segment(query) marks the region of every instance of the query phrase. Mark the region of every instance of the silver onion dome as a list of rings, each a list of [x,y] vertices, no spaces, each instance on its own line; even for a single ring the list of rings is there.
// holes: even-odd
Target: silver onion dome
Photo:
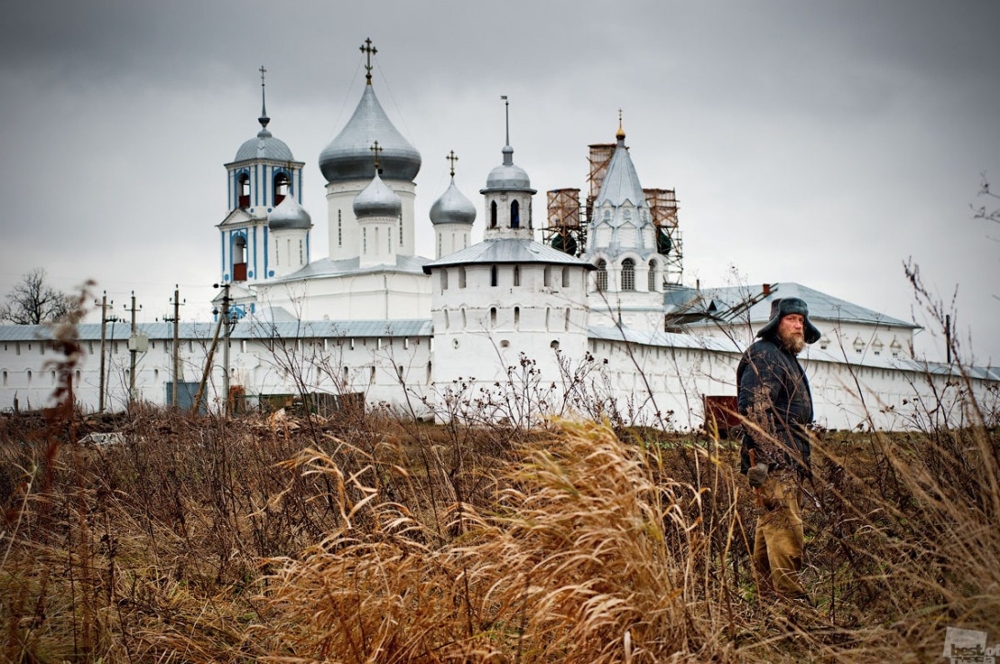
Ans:
[[[383,177],[392,180],[413,181],[419,171],[421,164],[420,154],[399,132],[391,122],[381,106],[371,85],[367,85],[354,113],[342,130],[321,152],[319,162],[321,170],[328,183],[367,178],[371,171],[372,155],[371,146],[377,141],[381,149],[379,157]]]
[[[402,202],[399,196],[388,187],[377,174],[369,185],[356,196],[353,202],[353,209],[357,220],[379,217],[399,217],[402,210]]]
[[[248,160],[263,159],[290,162],[294,160],[291,150],[283,141],[274,137],[267,127],[270,120],[265,113],[258,119],[262,127],[257,136],[244,142],[240,147],[233,162]]]
[[[268,215],[268,226],[271,231],[290,230],[308,230],[312,227],[311,216],[295,199],[290,192]]]
[[[530,180],[525,170],[514,164],[512,159],[513,149],[509,144],[503,148],[503,163],[491,170],[488,176],[485,189],[480,189],[480,193],[485,194],[492,191],[525,191],[535,194],[536,190],[531,189]]]
[[[459,191],[452,176],[450,185],[446,190],[433,204],[429,213],[431,223],[435,225],[442,224],[473,224],[477,213],[475,205]]]

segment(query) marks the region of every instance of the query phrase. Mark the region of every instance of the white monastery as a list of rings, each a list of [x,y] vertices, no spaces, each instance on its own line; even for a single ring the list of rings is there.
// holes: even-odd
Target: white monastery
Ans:
[[[450,184],[431,207],[429,220],[415,219],[415,180],[422,156],[393,125],[379,102],[371,76],[371,42],[366,41],[367,83],[351,118],[319,155],[326,190],[329,245],[326,258],[312,260],[312,216],[301,205],[303,163],[270,130],[263,99],[259,133],[241,145],[225,168],[229,210],[219,225],[221,290],[216,302],[233,323],[142,324],[135,333],[121,322],[103,325],[79,326],[85,357],[74,374],[75,397],[85,409],[122,409],[131,397],[157,404],[173,403],[175,370],[179,406],[190,406],[203,380],[206,407],[278,405],[304,401],[321,410],[350,401],[393,408],[419,418],[506,419],[523,425],[542,413],[578,414],[683,430],[703,425],[707,413],[735,403],[735,369],[742,351],[767,319],[773,297],[804,298],[823,338],[799,357],[810,378],[818,423],[832,429],[875,428],[896,429],[966,421],[970,393],[995,414],[1000,370],[921,362],[912,357],[913,325],[792,282],[716,289],[683,284],[683,245],[674,190],[642,188],[620,122],[615,143],[590,145],[589,193],[581,203],[579,188],[547,192],[547,224],[539,223],[528,171],[516,165],[509,135],[480,192],[480,211],[455,185],[453,160]],[[49,327],[0,325],[0,410],[46,406],[56,382]],[[417,233],[434,233],[434,260],[414,254]],[[209,352],[220,329],[222,350]],[[944,405],[931,415],[928,403]]]

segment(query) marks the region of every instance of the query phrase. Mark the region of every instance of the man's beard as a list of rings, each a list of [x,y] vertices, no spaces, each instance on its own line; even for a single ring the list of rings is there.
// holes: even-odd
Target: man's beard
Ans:
[[[802,351],[805,346],[804,333],[798,332],[790,332],[783,335],[779,335],[779,339],[785,350],[796,356]]]

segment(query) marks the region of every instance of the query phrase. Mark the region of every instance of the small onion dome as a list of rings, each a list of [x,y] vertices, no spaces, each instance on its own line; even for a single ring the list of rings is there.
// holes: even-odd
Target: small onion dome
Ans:
[[[429,216],[432,224],[473,224],[477,213],[474,205],[459,190],[455,184],[453,176],[450,185],[442,195],[435,201],[430,210]]]
[[[372,86],[368,84],[354,113],[342,130],[321,152],[319,162],[321,170],[328,183],[366,179],[371,172],[372,154],[371,147],[376,140],[381,148],[379,160],[383,175],[390,180],[413,181],[418,173],[421,165],[421,155],[399,132],[391,122],[378,101]]]
[[[357,220],[379,217],[390,217],[395,218],[400,216],[402,209],[402,202],[398,195],[388,187],[377,174],[369,185],[356,196],[353,202],[353,209]]]
[[[312,226],[311,218],[309,214],[295,199],[290,192],[268,215],[268,226],[271,231],[292,230],[309,230]]]
[[[527,191],[534,194],[535,190],[531,189],[530,180],[525,170],[513,164],[513,148],[508,145],[503,148],[503,163],[492,169],[488,176],[486,187],[479,192],[483,194],[493,191]]]
[[[264,114],[258,119],[262,126],[256,137],[245,141],[238,150],[234,162],[257,159],[266,159],[280,161],[295,161],[290,148],[282,141],[274,137],[267,127],[270,119]]]

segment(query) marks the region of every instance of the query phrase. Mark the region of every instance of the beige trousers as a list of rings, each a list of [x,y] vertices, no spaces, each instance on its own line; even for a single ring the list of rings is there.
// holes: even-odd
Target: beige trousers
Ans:
[[[755,566],[762,581],[775,591],[789,598],[806,597],[806,592],[799,579],[803,556],[804,535],[800,507],[800,491],[793,471],[775,471],[768,478],[758,492],[763,503],[757,522],[753,554]]]

